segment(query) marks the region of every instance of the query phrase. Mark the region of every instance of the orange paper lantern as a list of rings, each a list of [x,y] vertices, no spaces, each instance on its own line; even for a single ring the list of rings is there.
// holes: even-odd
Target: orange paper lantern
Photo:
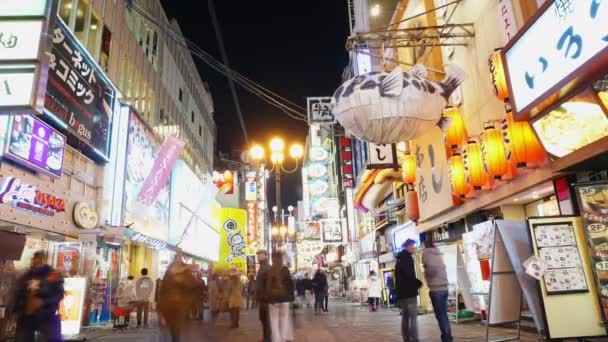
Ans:
[[[482,154],[479,144],[475,141],[472,140],[467,142],[466,148],[464,152],[464,157],[465,169],[467,176],[468,183],[476,190],[480,190],[487,182],[488,178],[484,168]]]
[[[510,155],[517,168],[527,167],[528,163],[538,165],[544,161],[545,156],[543,148],[533,131],[529,123],[525,121],[515,121],[512,116],[512,113],[507,113],[506,124],[502,127],[506,129],[505,141],[508,145],[509,143]]]
[[[449,171],[453,194],[461,198],[465,198],[463,197],[470,192],[470,188],[466,181],[466,177],[465,172],[463,158],[459,153],[455,153],[449,160]]]
[[[488,176],[498,180],[507,173],[508,169],[507,158],[502,137],[500,131],[493,126],[487,126],[482,136],[481,145],[483,155],[484,165]]]
[[[445,133],[445,141],[447,145],[451,148],[455,148],[461,145],[465,142],[467,133],[466,132],[464,121],[458,109],[453,107],[448,107],[444,112],[444,117],[451,119],[450,125],[448,129]]]
[[[493,89],[495,95],[498,99],[503,100],[507,98],[509,94],[508,89],[505,73],[503,62],[500,49],[496,49],[490,56],[488,62],[490,70]]]
[[[408,218],[412,221],[416,222],[418,221],[420,217],[417,193],[413,190],[411,189],[407,191],[406,196],[406,210]]]
[[[416,180],[416,173],[415,175],[416,167],[416,161],[414,156],[408,153],[404,157],[403,161],[402,170],[402,174],[404,183],[409,184],[414,184]]]

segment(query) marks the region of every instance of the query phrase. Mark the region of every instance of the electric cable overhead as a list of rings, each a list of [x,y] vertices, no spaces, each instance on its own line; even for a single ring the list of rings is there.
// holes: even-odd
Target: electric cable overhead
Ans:
[[[225,64],[220,62],[211,55],[203,50],[195,43],[183,36],[181,32],[176,31],[174,28],[159,21],[142,5],[137,2],[132,2],[130,8],[157,27],[166,34],[179,46],[187,50],[194,56],[200,59],[211,68],[216,71],[232,80],[248,92],[258,97],[267,103],[279,109],[286,115],[293,119],[301,121],[307,121],[306,109],[299,105],[277,94],[237,72]]]

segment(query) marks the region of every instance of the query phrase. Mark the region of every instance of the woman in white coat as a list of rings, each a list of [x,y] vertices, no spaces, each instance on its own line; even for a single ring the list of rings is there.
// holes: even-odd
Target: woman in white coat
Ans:
[[[368,276],[368,296],[369,308],[370,312],[374,312],[378,311],[381,297],[382,293],[382,287],[381,282],[373,269]]]

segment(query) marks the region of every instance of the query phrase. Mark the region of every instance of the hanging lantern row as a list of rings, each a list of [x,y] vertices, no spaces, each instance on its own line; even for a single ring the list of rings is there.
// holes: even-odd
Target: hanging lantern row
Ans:
[[[449,127],[445,133],[445,142],[448,147],[454,149],[462,145],[466,140],[467,134],[465,124],[461,114],[458,108],[454,107],[447,107],[444,112],[444,116],[449,119],[452,119]]]
[[[507,99],[509,95],[505,72],[504,68],[503,61],[501,54],[501,49],[496,49],[490,56],[488,61],[493,89],[495,95],[498,99],[503,100]]]

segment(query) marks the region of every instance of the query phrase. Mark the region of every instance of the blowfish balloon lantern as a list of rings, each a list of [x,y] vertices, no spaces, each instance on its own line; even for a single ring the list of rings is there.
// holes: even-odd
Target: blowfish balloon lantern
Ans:
[[[449,127],[449,119],[442,118],[443,111],[451,94],[465,79],[465,72],[456,65],[450,65],[446,67],[447,72],[445,78],[439,82],[429,81],[426,69],[423,65],[418,64],[405,73],[399,66],[389,73],[383,72],[373,72],[355,77],[347,81],[338,88],[334,94],[332,101],[333,107],[333,114],[345,129],[358,138],[367,141],[379,144],[395,143],[410,140],[421,135],[436,124],[445,130]]]

